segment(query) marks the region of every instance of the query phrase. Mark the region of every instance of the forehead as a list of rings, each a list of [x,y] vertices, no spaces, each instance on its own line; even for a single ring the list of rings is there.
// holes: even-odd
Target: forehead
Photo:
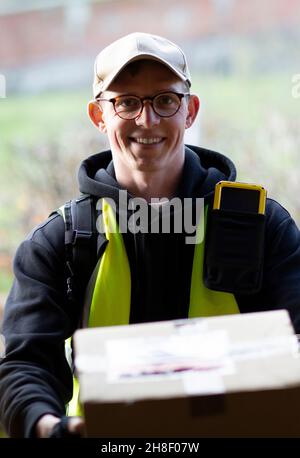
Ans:
[[[128,64],[111,84],[108,89],[108,91],[121,92],[133,90],[136,94],[140,90],[141,92],[146,91],[156,91],[162,89],[173,89],[182,90],[184,84],[182,80],[166,66],[158,62],[151,60],[140,60]]]

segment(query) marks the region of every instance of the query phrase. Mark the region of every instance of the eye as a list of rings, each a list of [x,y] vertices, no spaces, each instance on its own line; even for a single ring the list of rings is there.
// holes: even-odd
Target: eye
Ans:
[[[158,95],[155,101],[157,105],[158,106],[162,107],[166,107],[171,106],[178,103],[178,99],[177,98],[174,94],[167,93],[165,94]]]
[[[117,98],[115,105],[117,107],[116,108],[120,109],[131,110],[139,108],[140,104],[140,102],[138,98],[130,96],[129,97],[126,96]]]

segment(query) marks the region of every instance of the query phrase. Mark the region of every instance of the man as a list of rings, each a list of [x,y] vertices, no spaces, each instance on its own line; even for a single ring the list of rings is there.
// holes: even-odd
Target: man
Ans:
[[[108,136],[111,151],[93,156],[84,161],[79,172],[79,190],[100,200],[104,216],[102,223],[115,224],[115,218],[121,221],[124,208],[120,208],[120,192],[128,192],[126,203],[132,198],[140,198],[139,202],[147,202],[147,211],[153,207],[153,198],[184,201],[203,199],[210,213],[216,183],[222,180],[235,180],[235,168],[231,161],[221,154],[197,147],[184,146],[184,133],[193,123],[199,109],[199,98],[190,92],[190,76],[185,57],[181,49],[166,39],[148,34],[136,33],[122,38],[104,49],[97,57],[95,65],[94,100],[89,103],[89,116],[97,128]],[[262,283],[258,289],[248,294],[213,291],[205,286],[202,273],[203,259],[195,255],[201,251],[201,243],[186,243],[186,233],[170,229],[169,233],[142,230],[136,231],[137,220],[129,227],[131,215],[127,216],[128,230],[123,233],[104,230],[109,242],[102,257],[95,287],[96,295],[89,310],[89,325],[109,325],[182,318],[212,314],[219,306],[222,314],[284,308],[288,309],[296,330],[300,331],[300,234],[289,214],[276,202],[268,200],[264,234]],[[65,358],[64,343],[75,331],[82,319],[83,307],[81,300],[67,301],[65,282],[65,227],[62,215],[56,214],[35,229],[19,247],[14,262],[15,280],[6,305],[3,332],[6,338],[6,357],[0,366],[0,405],[1,419],[11,436],[44,437],[68,433],[76,435],[82,433],[84,424],[81,417],[65,418],[65,406],[72,398],[72,372]],[[156,207],[155,218],[161,219],[163,204]],[[177,212],[171,212],[171,228],[176,224]],[[110,212],[111,202],[116,204],[116,214]],[[206,310],[200,310],[206,297]],[[201,292],[194,293],[201,284]]]

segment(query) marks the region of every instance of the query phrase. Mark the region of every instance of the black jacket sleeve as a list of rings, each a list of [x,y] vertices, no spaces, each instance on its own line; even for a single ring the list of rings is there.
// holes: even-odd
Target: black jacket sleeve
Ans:
[[[280,204],[268,198],[266,210],[266,224],[263,284],[262,289],[257,294],[241,295],[235,295],[241,312],[252,312],[268,310],[284,309],[288,310],[296,333],[300,333],[300,233],[298,228],[291,216]]]
[[[54,215],[33,231],[18,249],[14,261],[14,269],[15,279],[6,303],[2,331],[5,337],[6,355],[0,365],[0,418],[10,437],[33,437],[35,424],[39,417],[47,413],[63,416],[65,412],[65,405],[72,397],[72,374],[64,355],[64,342],[74,331],[77,320],[76,311],[72,309],[66,300],[64,281],[64,223],[60,215]]]

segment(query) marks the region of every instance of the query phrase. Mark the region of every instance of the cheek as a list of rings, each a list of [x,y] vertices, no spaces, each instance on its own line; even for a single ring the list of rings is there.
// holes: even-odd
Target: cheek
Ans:
[[[107,134],[110,142],[118,145],[125,144],[128,142],[128,136],[129,134],[126,128],[121,123],[121,126],[117,119],[116,123],[113,122],[109,127],[107,131]]]
[[[118,117],[117,119],[115,113],[107,109],[103,111],[103,116],[102,116],[104,127],[105,125],[105,132],[107,133],[108,137],[110,140],[114,138],[119,129],[118,122]]]
[[[172,132],[175,140],[176,136],[178,138],[182,138],[183,134],[184,135],[186,127],[186,114],[184,113],[178,113],[178,116],[174,120],[172,124],[171,129]],[[178,135],[174,135],[175,132]]]

